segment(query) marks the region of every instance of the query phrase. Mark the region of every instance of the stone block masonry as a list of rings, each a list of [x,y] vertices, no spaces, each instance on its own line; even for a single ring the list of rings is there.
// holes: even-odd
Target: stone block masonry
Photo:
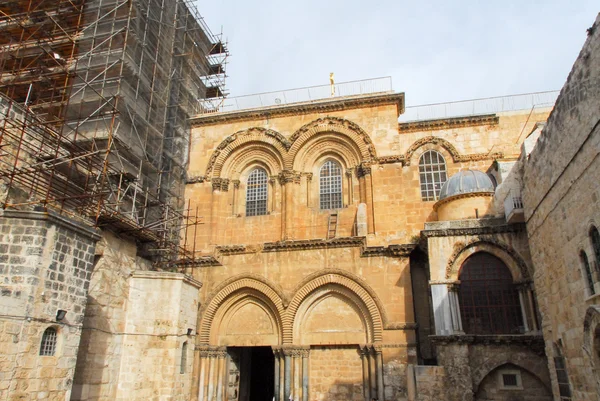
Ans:
[[[90,279],[93,267],[96,242],[100,237],[93,229],[59,216],[43,212],[25,211],[2,211],[0,216],[0,345],[2,352],[0,359],[0,400],[69,400]],[[45,356],[39,355],[42,338],[47,329],[56,330],[56,340]],[[60,310],[66,311],[64,318],[58,322],[56,313]]]

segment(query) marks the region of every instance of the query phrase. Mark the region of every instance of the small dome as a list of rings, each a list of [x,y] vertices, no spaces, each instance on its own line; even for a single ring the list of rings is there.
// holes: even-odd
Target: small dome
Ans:
[[[456,195],[477,192],[494,192],[494,185],[488,175],[480,171],[474,170],[462,170],[451,177],[445,182],[441,189],[439,199],[441,200]]]

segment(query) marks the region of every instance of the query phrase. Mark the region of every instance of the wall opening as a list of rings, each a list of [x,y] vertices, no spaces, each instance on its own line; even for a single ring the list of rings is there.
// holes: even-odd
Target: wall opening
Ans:
[[[267,346],[262,346],[258,347],[228,347],[228,352],[230,361],[230,365],[228,370],[229,374],[228,399],[240,401],[272,401],[274,396],[274,356],[272,348]]]

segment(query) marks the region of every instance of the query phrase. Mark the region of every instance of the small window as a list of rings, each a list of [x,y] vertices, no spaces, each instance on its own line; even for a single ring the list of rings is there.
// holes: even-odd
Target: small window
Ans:
[[[443,157],[440,153],[433,150],[429,150],[422,154],[419,160],[419,172],[421,195],[423,201],[434,201],[438,199],[441,188],[447,179],[445,159]]]
[[[522,384],[521,371],[514,369],[509,370],[507,369],[502,369],[498,371],[499,377],[499,388],[505,390],[522,390],[523,388]]]
[[[339,164],[330,160],[323,165],[320,170],[320,210],[337,209],[342,208],[342,171]]]
[[[582,265],[584,269],[584,273],[587,281],[590,292],[590,296],[591,295],[595,294],[593,278],[592,279],[592,274],[587,255],[582,249],[580,252],[580,258]]]
[[[54,356],[56,350],[57,338],[57,332],[55,328],[49,327],[44,331],[41,342],[39,356]]]
[[[188,343],[187,341],[183,343],[182,347],[182,351],[180,365],[180,374],[185,374],[186,370],[187,360],[187,353]]]
[[[267,175],[266,171],[260,168],[255,168],[250,174],[247,181],[246,198],[246,216],[252,216],[267,215]]]
[[[597,228],[593,225],[590,230],[590,236],[593,248],[595,260],[595,267],[598,272],[600,272],[600,235]]]
[[[571,392],[570,387],[569,380],[566,368],[564,356],[560,355],[554,358],[555,369],[559,388],[559,394],[561,398],[561,401],[571,400]]]

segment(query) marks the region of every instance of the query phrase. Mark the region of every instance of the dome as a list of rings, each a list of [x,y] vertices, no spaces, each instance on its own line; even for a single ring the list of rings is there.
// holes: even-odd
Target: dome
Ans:
[[[488,175],[480,171],[474,170],[462,170],[451,177],[445,182],[441,189],[439,198],[441,200],[455,195],[478,192],[494,192],[494,185]]]

